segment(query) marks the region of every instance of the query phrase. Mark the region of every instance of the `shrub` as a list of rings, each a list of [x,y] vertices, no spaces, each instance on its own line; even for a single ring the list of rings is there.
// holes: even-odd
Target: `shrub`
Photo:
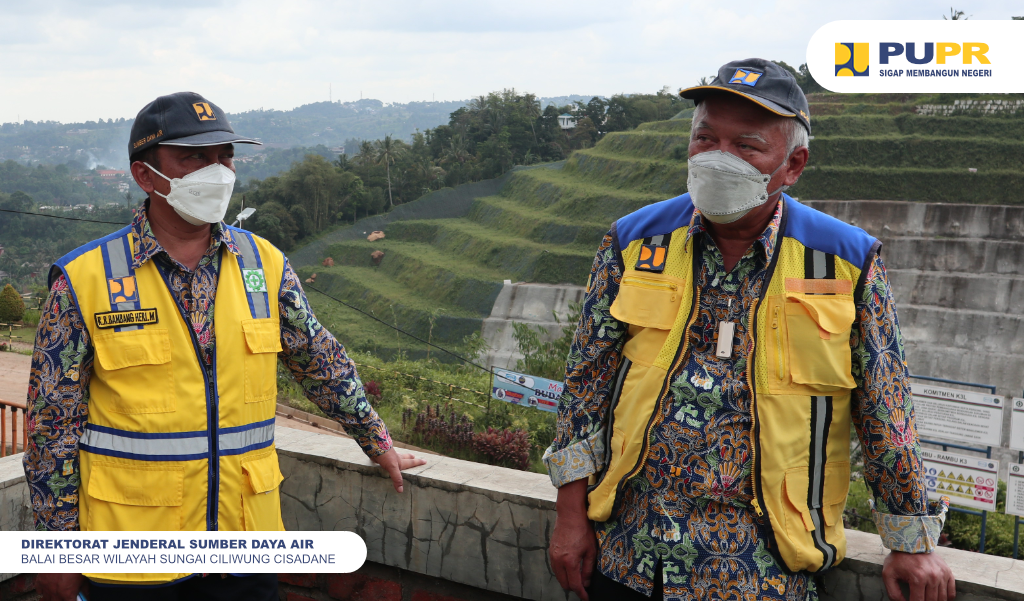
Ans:
[[[367,394],[374,397],[378,399],[382,396],[382,391],[379,383],[371,380],[372,381],[367,381],[364,385],[364,389]]]
[[[519,428],[496,429],[488,426],[485,432],[475,432],[473,422],[466,414],[458,415],[450,404],[444,405],[429,405],[417,414],[409,407],[402,414],[402,427],[407,433],[411,424],[413,434],[419,444],[438,449],[449,455],[462,455],[472,460],[525,471],[530,468],[532,446],[529,432]]]
[[[528,470],[530,463],[530,457],[531,445],[529,439],[529,433],[521,429],[513,430],[509,429],[497,430],[489,426],[485,432],[476,433],[473,438],[473,446],[476,451],[490,460],[489,463],[521,470]]]
[[[0,293],[0,322],[7,323],[11,323],[20,321],[24,315],[25,307],[23,300],[11,284],[7,284]]]

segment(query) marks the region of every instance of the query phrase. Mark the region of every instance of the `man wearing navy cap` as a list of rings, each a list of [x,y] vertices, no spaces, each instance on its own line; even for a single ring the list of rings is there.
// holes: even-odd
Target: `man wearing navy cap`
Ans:
[[[598,249],[566,371],[566,389],[559,406],[557,437],[544,456],[553,484],[558,488],[557,519],[549,552],[553,569],[563,587],[586,599],[816,599],[823,575],[846,556],[843,511],[851,480],[849,429],[855,425],[865,455],[864,479],[874,495],[874,519],[889,554],[882,574],[890,598],[903,600],[898,581],[910,583],[912,600],[944,601],[956,595],[950,568],[933,554],[949,500],[928,504],[904,355],[893,298],[879,253],[880,243],[863,231],[809,208],[784,193],[806,168],[811,124],[807,100],[792,75],[771,61],[749,59],[725,64],[710,84],[681,90],[681,96],[696,101],[689,141],[687,194],[643,208],[616,221]]]
[[[287,258],[264,239],[223,222],[234,184],[233,143],[260,144],[257,140],[235,134],[221,108],[192,92],[159,97],[141,110],[133,125],[129,145],[132,176],[149,196],[129,226],[71,252],[52,266],[49,293],[37,334],[28,396],[31,434],[24,461],[36,526],[43,530],[283,530],[279,489],[282,478],[274,445],[277,362],[282,361],[310,399],[344,426],[370,457],[389,473],[397,492],[402,492],[401,470],[425,463],[409,454],[397,454],[383,422],[368,403],[354,366],[340,343],[317,322]],[[277,600],[277,575],[131,574],[40,574],[35,581],[44,601],[72,601],[88,581],[89,601],[140,599],[158,600]]]

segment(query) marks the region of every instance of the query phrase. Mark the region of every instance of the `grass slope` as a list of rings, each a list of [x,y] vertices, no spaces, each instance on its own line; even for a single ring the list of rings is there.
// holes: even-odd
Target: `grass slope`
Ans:
[[[593,148],[578,151],[561,163],[514,170],[496,182],[474,184],[435,194],[396,209],[386,221],[360,224],[322,238],[315,247],[299,251],[302,277],[318,271],[317,286],[415,334],[466,350],[461,341],[487,317],[504,280],[583,285],[586,281],[596,247],[614,220],[651,203],[685,192],[689,119],[645,123],[633,131],[610,133]],[[901,96],[845,96],[819,95],[811,97],[814,137],[811,143],[811,165],[790,193],[805,199],[885,199],[1005,204],[1024,204],[1024,118],[979,116],[938,117],[913,115],[913,99]],[[360,349],[393,355],[398,345],[393,331],[315,294],[311,296],[320,318],[343,340]],[[403,352],[423,357],[426,347],[406,339],[401,344]],[[383,227],[386,239],[368,243],[362,232]],[[386,254],[379,267],[373,266],[369,254],[378,249]],[[333,269],[318,266],[326,255],[336,260]]]

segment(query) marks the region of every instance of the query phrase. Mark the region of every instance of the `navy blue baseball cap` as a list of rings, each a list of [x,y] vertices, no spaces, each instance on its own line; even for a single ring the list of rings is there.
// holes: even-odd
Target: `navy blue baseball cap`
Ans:
[[[691,87],[680,90],[679,95],[684,98],[694,100],[697,104],[710,94],[723,92],[736,94],[745,98],[780,116],[795,118],[811,133],[810,111],[807,99],[792,73],[780,66],[765,59],[751,58],[727,63],[720,68],[716,77],[710,84]]]
[[[129,144],[129,156],[133,157],[138,153],[156,145],[167,145],[197,147],[231,143],[262,144],[259,140],[235,134],[225,114],[219,107],[194,92],[181,92],[159,97],[144,107],[138,114],[132,126]]]

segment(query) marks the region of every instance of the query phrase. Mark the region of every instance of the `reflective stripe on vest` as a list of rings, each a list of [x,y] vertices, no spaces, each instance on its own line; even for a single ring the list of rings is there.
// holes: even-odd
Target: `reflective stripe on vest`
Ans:
[[[252,286],[246,279],[247,273],[257,269],[262,276],[262,262],[250,233],[237,230],[231,230],[231,235],[234,242],[239,251],[238,262],[241,269],[243,281],[247,294],[251,314],[254,319],[266,318],[270,317],[268,298],[264,282],[263,291],[251,291]]]
[[[132,260],[131,237],[126,235],[108,241],[101,245],[105,274],[110,294],[110,311],[122,311],[137,310],[141,308]],[[142,325],[130,325],[113,328],[116,332],[129,331],[142,329]]]
[[[141,433],[88,424],[80,440],[80,448],[95,454],[145,461],[188,461],[208,458],[209,450],[208,431],[161,433]],[[270,446],[274,440],[275,419],[271,419],[243,426],[220,429],[218,435],[218,451],[220,455],[235,455]]]

